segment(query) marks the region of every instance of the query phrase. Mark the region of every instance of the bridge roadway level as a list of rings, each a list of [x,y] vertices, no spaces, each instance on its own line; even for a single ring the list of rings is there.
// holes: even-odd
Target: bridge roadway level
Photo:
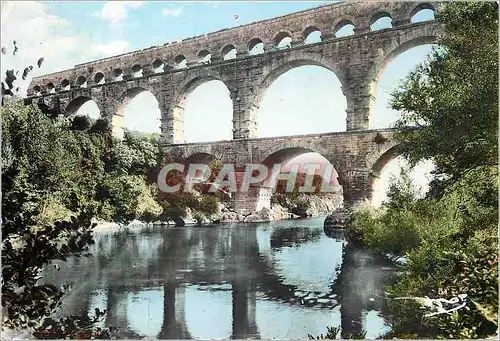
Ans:
[[[398,153],[397,143],[394,139],[394,130],[388,129],[376,130],[352,131],[305,135],[233,140],[210,142],[170,145],[165,145],[163,149],[168,157],[168,162],[196,163],[208,163],[214,160],[219,160],[223,163],[233,164],[236,169],[244,169],[245,164],[264,164],[268,166],[279,163],[284,164],[295,157],[308,152],[317,152],[328,160],[334,167],[338,175],[338,183],[343,187],[344,205],[348,206],[370,198],[373,181],[377,178],[384,165]],[[240,193],[235,197],[237,210],[242,213],[251,211],[255,211],[259,208],[270,206],[270,196],[257,193]]]

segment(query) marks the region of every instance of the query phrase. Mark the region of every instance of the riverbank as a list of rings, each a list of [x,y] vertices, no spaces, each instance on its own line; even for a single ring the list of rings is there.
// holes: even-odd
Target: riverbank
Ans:
[[[170,227],[175,226],[179,227],[186,226],[201,226],[217,224],[246,223],[262,223],[275,221],[288,220],[312,217],[326,216],[337,210],[342,204],[342,200],[339,196],[331,195],[318,196],[302,195],[298,199],[307,206],[302,215],[294,213],[294,206],[290,203],[286,203],[282,205],[276,203],[271,205],[271,208],[264,208],[258,211],[247,214],[237,213],[230,209],[223,203],[219,203],[219,209],[217,213],[211,216],[205,218],[200,221],[196,220],[194,215],[188,207],[186,216],[180,219],[177,224],[173,221],[157,221],[148,223],[138,220],[134,220],[128,224],[123,225],[113,222],[96,220],[92,221],[97,224],[93,231],[105,231],[114,230],[125,227],[156,226],[163,226]]]

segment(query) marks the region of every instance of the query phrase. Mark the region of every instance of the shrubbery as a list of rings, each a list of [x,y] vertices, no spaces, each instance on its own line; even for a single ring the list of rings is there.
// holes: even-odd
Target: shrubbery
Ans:
[[[448,3],[437,17],[444,25],[445,33],[439,42],[443,45],[430,56],[428,62],[420,66],[408,77],[400,90],[393,94],[393,108],[401,110],[402,116],[397,125],[402,130],[397,135],[405,156],[414,164],[423,159],[431,159],[436,163],[435,179],[426,198],[416,199],[407,177],[392,185],[389,194],[389,200],[379,210],[358,208],[351,216],[348,224],[352,238],[381,252],[407,258],[406,270],[398,282],[389,289],[389,308],[392,318],[392,331],[385,337],[470,338],[482,338],[494,336],[498,329],[498,89],[498,4],[493,2]],[[418,304],[411,300],[392,300],[396,297],[424,297],[449,299],[460,294],[468,294],[468,305],[452,313],[425,317]],[[419,129],[407,129],[408,124]]]
[[[498,207],[498,167],[482,166],[474,169],[464,175],[454,184],[445,190],[443,197],[438,200],[434,198],[415,200],[397,208],[386,205],[378,210],[359,208],[350,217],[349,228],[355,239],[383,253],[390,253],[395,256],[405,256],[408,262],[405,273],[397,284],[387,290],[394,297],[433,297],[449,298],[462,294],[467,294],[472,303],[468,307],[450,315],[445,314],[422,320],[422,310],[416,305],[403,301],[391,300],[389,305],[393,315],[393,332],[396,336],[400,334],[416,334],[420,336],[433,337],[473,338],[491,336],[496,330],[496,313],[498,309],[498,241],[497,237]]]
[[[41,270],[56,259],[63,260],[86,251],[89,244],[93,243],[91,222],[94,218],[126,224],[134,219],[153,221],[163,218],[176,220],[184,216],[188,207],[195,209],[198,214],[214,214],[218,209],[216,196],[198,197],[187,193],[166,199],[161,196],[155,181],[163,156],[158,143],[158,136],[126,132],[124,139],[120,141],[112,137],[110,128],[104,120],[94,121],[80,117],[70,120],[53,114],[35,105],[26,105],[16,98],[5,98],[2,104],[2,286],[3,326],[10,328],[30,328],[38,338],[110,338],[109,330],[94,329],[94,322],[102,318],[102,312],[95,317],[81,316],[71,316],[56,320],[52,316],[55,308],[61,304],[65,289],[39,283]]]

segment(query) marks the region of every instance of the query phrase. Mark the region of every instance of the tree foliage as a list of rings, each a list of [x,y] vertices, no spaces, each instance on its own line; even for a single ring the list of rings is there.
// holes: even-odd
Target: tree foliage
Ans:
[[[86,314],[55,318],[55,309],[61,305],[67,287],[57,288],[41,276],[43,270],[55,260],[65,260],[85,253],[92,242],[93,219],[97,219],[125,224],[135,219],[151,222],[171,215],[172,207],[181,206],[180,215],[190,206],[200,214],[211,214],[217,210],[217,198],[196,197],[180,198],[173,197],[161,202],[155,181],[163,156],[159,143],[159,136],[126,131],[123,141],[113,138],[108,120],[103,119],[91,120],[80,115],[68,120],[43,105],[30,104],[9,95],[2,102],[2,284],[3,328],[30,329],[37,338],[109,338],[111,330],[96,328],[95,324],[105,312],[97,312],[93,317]],[[5,94],[10,94],[15,85],[15,73],[9,69],[7,73],[7,85]]]
[[[393,94],[392,107],[401,112],[402,116],[396,125],[401,131],[397,136],[403,143],[402,148],[406,156],[414,163],[422,159],[433,159],[437,168],[437,174],[445,174],[452,178],[458,177],[462,172],[480,165],[497,163],[498,144],[498,2],[462,2],[455,4],[448,4],[437,14],[437,18],[444,26],[444,34],[439,41],[439,46],[429,57],[427,62],[417,67],[406,79],[402,87]]]
[[[392,107],[403,112],[397,126],[402,130],[398,135],[405,155],[414,164],[423,159],[433,159],[437,167],[434,189],[424,199],[416,199],[406,176],[393,185],[389,192],[389,201],[378,210],[359,209],[352,214],[348,225],[353,238],[379,251],[407,258],[406,270],[398,282],[387,290],[394,297],[415,297],[448,298],[467,293],[469,302],[466,307],[450,314],[442,314],[424,318],[422,309],[417,304],[403,300],[389,300],[389,307],[392,317],[392,330],[386,337],[401,337],[406,336],[436,338],[482,338],[494,336],[498,329],[498,146],[498,39],[498,4],[494,2],[446,3],[438,18],[444,25],[444,35],[440,41],[441,46],[430,55],[428,61],[409,75],[401,88],[393,96]]]
[[[59,304],[63,291],[49,284],[43,283],[40,276],[42,269],[56,259],[65,260],[70,256],[84,252],[92,241],[92,208],[76,198],[72,189],[80,180],[83,170],[80,146],[69,130],[66,121],[49,119],[37,108],[33,106],[26,107],[15,99],[8,99],[2,109],[2,156],[4,164],[2,171],[2,287],[3,325],[13,328],[32,328],[38,331],[42,326],[43,318],[50,315]],[[48,200],[56,195],[73,214],[70,219],[48,222],[40,217]]]

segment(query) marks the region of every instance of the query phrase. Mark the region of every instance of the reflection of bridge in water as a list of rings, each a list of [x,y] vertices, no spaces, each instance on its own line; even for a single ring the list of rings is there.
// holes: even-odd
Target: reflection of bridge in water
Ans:
[[[96,235],[98,249],[93,257],[73,261],[79,263],[63,270],[61,274],[74,272],[86,286],[81,295],[74,298],[73,309],[81,308],[89,310],[92,304],[91,293],[99,287],[105,287],[103,293],[107,315],[105,325],[129,326],[128,295],[153,288],[163,288],[163,316],[159,332],[156,336],[161,339],[183,339],[192,337],[186,316],[186,288],[195,285],[211,290],[231,291],[232,333],[224,337],[238,338],[260,338],[256,315],[258,296],[263,295],[273,301],[278,301],[280,305],[300,305],[293,299],[297,291],[304,291],[304,284],[293,280],[279,265],[273,255],[287,248],[296,248],[325,239],[323,229],[308,227],[274,228],[270,226],[264,229],[254,225],[242,227],[224,228],[159,229],[149,228],[134,232]],[[383,294],[383,276],[372,269],[377,266],[364,252],[348,246],[344,248],[343,263],[336,266],[341,268],[339,280],[324,286],[324,294],[336,293],[340,309],[342,330],[348,332],[360,331],[363,327],[361,323],[363,311],[381,308],[381,302],[374,303],[369,301],[369,297]],[[339,231],[329,237],[339,239],[342,246],[343,232]],[[322,269],[327,274],[335,273],[335,267]],[[125,330],[126,336],[133,337],[136,333],[131,330]],[[334,306],[326,307],[318,305],[317,309],[328,309]],[[200,308],[199,319],[204,318]],[[87,274],[81,273],[87,268]],[[57,280],[65,281],[68,277]],[[359,279],[358,285],[354,279]]]

